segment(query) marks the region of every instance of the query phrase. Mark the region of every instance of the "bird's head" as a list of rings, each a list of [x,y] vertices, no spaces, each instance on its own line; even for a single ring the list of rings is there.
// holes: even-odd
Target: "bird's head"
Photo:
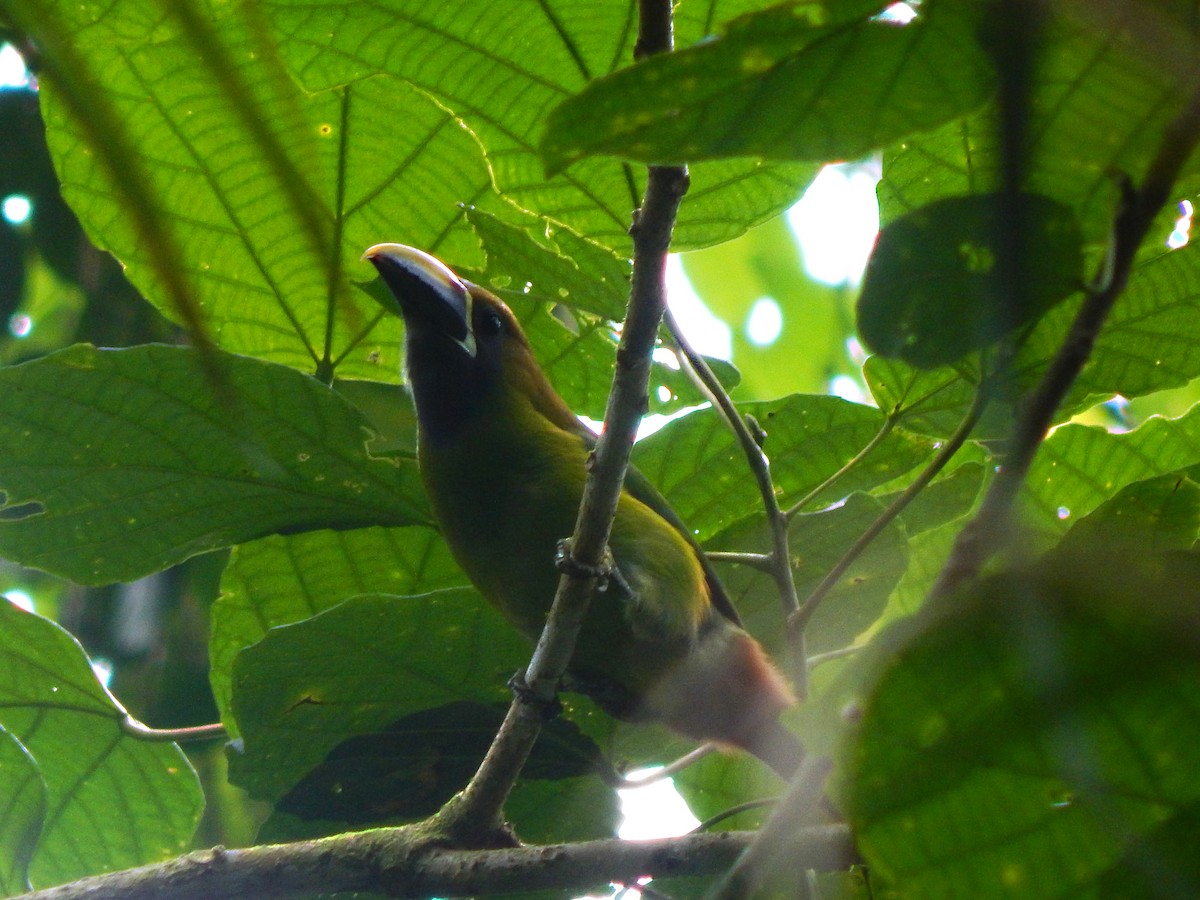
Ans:
[[[373,264],[398,303],[406,326],[406,368],[424,433],[433,440],[455,437],[460,427],[486,410],[516,405],[532,407],[540,415],[561,425],[578,422],[546,379],[515,316],[501,300],[487,290],[464,279],[430,254],[402,244],[384,243],[370,247],[362,256]]]

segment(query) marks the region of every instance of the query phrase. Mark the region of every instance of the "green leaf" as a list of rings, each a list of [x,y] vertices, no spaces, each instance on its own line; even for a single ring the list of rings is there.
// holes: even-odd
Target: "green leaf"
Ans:
[[[28,868],[44,825],[48,798],[48,789],[35,761],[26,749],[12,734],[0,727],[0,809],[3,813],[0,817],[0,891],[5,897],[31,890],[28,878]]]
[[[1133,269],[1128,283],[1104,324],[1088,360],[1056,418],[1061,422],[1099,398],[1106,399],[1117,393],[1129,399],[1185,384],[1200,375],[1200,356],[1194,351],[1200,340],[1200,247],[1193,243],[1177,250],[1143,254],[1143,258]],[[1017,355],[1017,367],[1042,372],[1065,339],[1076,312],[1076,304],[1071,303],[1053,311],[1041,322]]]
[[[433,815],[471,779],[504,720],[507,705],[459,701],[413,712],[378,730],[355,734],[343,740],[276,803],[276,810],[308,820],[334,821],[357,827],[418,820]],[[551,781],[560,789],[569,780],[595,774],[601,764],[597,746],[566,719],[559,718],[545,724],[522,771],[522,779]]]
[[[1060,427],[1044,442],[1030,469],[1022,496],[1028,516],[1028,525],[1048,540],[1059,536],[1079,518],[1090,513],[1125,486],[1134,482],[1170,474],[1200,464],[1200,409],[1178,419],[1154,418],[1127,434],[1113,434],[1098,428],[1073,424]]]
[[[688,527],[694,529],[702,543],[736,523],[762,514],[761,500],[740,449],[720,416],[710,409],[679,418],[635,446],[634,463],[659,488]],[[784,499],[798,499],[841,468],[881,429],[884,420],[878,410],[827,396],[797,395],[779,401],[738,405],[741,413],[752,415],[767,435],[763,448],[771,460],[774,483]],[[903,474],[918,465],[929,454],[929,442],[902,431],[894,431],[868,457],[816,503],[829,503],[858,490],[869,490]]]
[[[90,10],[63,5],[64,20],[91,70],[103,73],[104,96],[128,131],[134,159],[124,160],[117,179],[144,175],[181,257],[170,261],[197,297],[210,333],[221,347],[324,374],[397,379],[399,324],[381,317],[368,301],[350,289],[348,276],[370,271],[357,258],[368,245],[397,237],[451,257],[474,253],[466,228],[452,228],[462,218],[457,204],[480,200],[490,187],[478,146],[447,111],[399,79],[377,76],[340,89],[303,94],[279,67],[277,53],[258,22],[243,7],[215,4],[208,16],[183,17],[188,5],[175,5],[152,36],[132,21],[134,4],[119,4],[107,14],[90,18]],[[161,276],[122,201],[120,186],[99,166],[86,129],[72,118],[49,81],[43,99],[49,138],[66,196],[95,243],[119,257],[137,288],[169,316],[177,313]]]
[[[300,7],[276,0],[263,8],[283,62],[306,90],[318,92],[341,88],[379,71],[399,77],[430,94],[462,121],[481,144],[496,190],[516,206],[567,225],[580,235],[622,252],[628,252],[630,211],[639,206],[646,175],[642,169],[604,161],[586,162],[565,174],[546,180],[536,143],[547,115],[555,105],[593,80],[632,61],[637,6],[633,2],[593,4],[584,8],[566,0],[551,0],[532,9],[522,0],[508,0],[439,7],[415,0],[393,0],[350,8],[339,0],[317,0]],[[696,166],[691,170],[691,189],[681,209],[672,241],[677,250],[725,241],[791,206],[814,172],[813,166],[735,161]],[[675,37],[681,46],[703,38],[711,28],[710,12],[679,17]]]
[[[188,847],[204,802],[189,761],[175,744],[147,743],[130,737],[120,727],[127,714],[100,685],[78,641],[54,623],[0,601],[0,726],[33,760],[46,791],[44,825],[28,870],[32,884],[41,888],[105,871],[132,867],[178,855]],[[6,796],[16,799],[30,774],[27,766],[0,769]],[[18,865],[27,847],[5,843],[3,856]],[[7,827],[20,828],[18,817]],[[37,802],[26,795],[25,803]],[[10,756],[12,747],[0,754]]]
[[[555,780],[519,780],[505,807],[505,814],[522,840],[533,844],[592,840],[613,836],[621,819],[616,791],[594,776]]]
[[[939,527],[964,515],[969,511],[979,495],[984,482],[984,468],[980,463],[967,461],[963,463],[949,473],[937,478],[923,489],[902,511],[901,516],[906,532],[911,536]],[[899,498],[900,491],[880,498],[887,505]]]
[[[1128,484],[1089,514],[1076,521],[1065,535],[1056,552],[1070,552],[1079,544],[1134,542],[1158,551],[1172,549],[1185,550],[1191,548],[1200,532],[1200,485],[1185,475],[1173,473]]]
[[[459,701],[490,704],[508,699],[507,680],[529,656],[529,645],[472,590],[459,589],[413,597],[364,594],[299,623],[273,629],[258,643],[242,651],[234,662],[232,706],[242,737],[242,752],[231,759],[231,779],[259,799],[277,800],[348,737],[383,730],[391,723],[419,711]]]
[[[502,296],[509,291],[552,305],[561,304],[617,321],[623,320],[629,289],[630,261],[608,249],[563,229],[554,230],[539,243],[535,238],[532,229],[539,228],[544,236],[548,230],[546,222],[534,219],[527,229],[519,228],[481,210],[467,210],[467,219],[481,241],[487,260],[480,282]]]
[[[781,5],[736,20],[724,36],[672,54],[648,58],[633,67],[591,82],[582,92],[560,104],[549,116],[540,148],[549,174],[556,174],[586,155],[610,155],[651,163],[679,163],[744,156],[820,161],[855,158],[913,132],[937,126],[980,105],[992,93],[993,77],[988,59],[976,42],[972,23],[952,6],[932,3],[907,28],[874,18],[827,27],[810,5]]]
[[[1195,52],[1191,16],[1195,13],[1187,2],[1155,1],[1134,14],[1132,7],[1112,16],[1080,16],[1068,7],[1049,6],[1039,9],[1038,59],[1032,70],[1024,133],[1028,142],[1024,189],[1051,197],[1073,208],[1087,243],[1102,245],[1109,239],[1120,194],[1119,172],[1138,179],[1156,152],[1164,127],[1180,112],[1193,90],[1181,72]],[[884,154],[884,176],[878,190],[883,223],[943,197],[996,191],[1000,186],[1001,151],[997,136],[996,110],[991,106],[983,112],[895,144]],[[1155,24],[1152,31],[1130,26],[1129,16]]]
[[[881,410],[900,417],[905,428],[923,434],[945,437],[953,433],[965,416],[977,392],[978,372],[947,367],[932,369],[918,369],[900,360],[873,355],[864,362],[863,377],[876,403]],[[1011,423],[1006,419],[998,430],[989,433],[1006,434]]]
[[[288,536],[272,536],[236,546],[221,581],[221,593],[212,610],[212,636],[210,640],[210,681],[225,726],[236,735],[238,729],[230,705],[234,659],[241,650],[262,640],[270,628],[301,621],[341,603],[349,597],[363,593],[416,594],[469,584],[438,533],[430,528],[372,528],[347,531],[317,531]]]
[[[1180,854],[1179,838],[1193,824],[1200,795],[1200,741],[1194,701],[1200,682],[1195,625],[1200,573],[1194,555],[1092,545],[1084,552],[1056,556],[1050,564],[991,578],[938,616],[929,616],[896,631],[874,692],[865,705],[860,733],[848,761],[850,819],[866,862],[905,896],[956,896],[967,886],[974,897],[1053,897],[1090,895],[1117,882],[1128,887],[1119,896],[1163,896],[1163,886],[1195,882],[1200,873],[1194,853]]]
[[[21,366],[0,370],[0,484],[6,492],[6,518],[0,522],[0,553],[25,565],[46,569],[89,585],[136,578],[202,552],[279,531],[429,521],[415,466],[366,456],[364,419],[326,386],[291,369],[231,355],[218,356],[231,392],[226,397],[208,387],[195,350],[150,345],[119,351],[77,346]]]
[[[864,341],[876,352],[925,369],[954,362],[972,350],[984,347],[1044,314],[1053,305],[1078,289],[1082,259],[1081,237],[1070,208],[1041,195],[1023,195],[1020,201],[1022,251],[1005,265],[1002,214],[1008,212],[1000,194],[945,198],[892,221],[882,230],[867,267],[858,306],[858,326]],[[1036,278],[1016,278],[1011,267],[1019,264],[1022,271],[1039,273]]]

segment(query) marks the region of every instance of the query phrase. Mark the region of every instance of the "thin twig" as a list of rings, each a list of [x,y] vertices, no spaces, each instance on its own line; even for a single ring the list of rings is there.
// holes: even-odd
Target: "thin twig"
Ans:
[[[149,742],[171,742],[182,743],[225,738],[228,733],[222,723],[216,723],[172,729],[155,729],[126,714],[120,721],[120,728],[122,732],[136,739]]]
[[[481,766],[464,791],[439,814],[440,824],[462,839],[487,839],[503,832],[501,809],[540,731],[547,710],[555,701],[557,688],[573,654],[578,633],[608,560],[607,545],[638,425],[646,409],[651,358],[665,306],[665,265],[677,210],[689,183],[685,167],[651,167],[649,171],[644,201],[631,226],[634,258],[629,305],[617,352],[615,371],[602,431],[589,464],[588,476],[574,532],[567,547],[568,560],[546,623],[513,703]],[[664,52],[671,50],[670,0],[641,0],[641,21],[646,30],[638,39],[641,53]]]
[[[773,556],[769,554],[728,551],[706,551],[705,555],[712,562],[723,562],[746,566],[769,574],[773,573]]]
[[[755,800],[744,802],[721,812],[705,820],[691,830],[688,834],[704,833],[719,823],[742,813],[759,809],[772,807],[779,802],[779,797]]]
[[[1148,233],[1159,210],[1167,203],[1179,172],[1200,141],[1200,87],[1168,128],[1139,189],[1127,186],[1124,201],[1116,219],[1108,269],[1097,290],[1088,293],[1064,341],[1034,393],[1029,397],[1016,423],[1004,462],[992,483],[975,518],[962,530],[930,596],[934,601],[945,597],[977,574],[987,560],[1008,545],[1011,535],[1013,505],[1036,453],[1053,423],[1054,415],[1091,354],[1094,344],[1113,306],[1127,284],[1139,248]]]
[[[791,556],[788,541],[788,521],[779,506],[770,470],[770,462],[759,441],[703,357],[688,342],[672,313],[668,309],[664,317],[669,334],[694,376],[698,386],[722,416],[738,440],[757,484],[772,535],[771,565],[769,571],[776,584],[785,616],[793,616],[799,605],[791,564]],[[797,695],[801,698],[807,696],[808,676],[806,644],[803,632],[795,633],[791,642],[793,681]]]
[[[816,498],[825,492],[856,467],[892,432],[901,417],[898,409],[887,415],[879,430],[863,448],[837,471],[823,481],[783,513],[789,521]]]
[[[835,650],[813,655],[809,657],[809,663],[810,671],[815,669],[823,663],[853,655],[864,648],[860,645],[852,645]]]
[[[611,779],[607,782],[615,789],[635,789],[651,785],[670,778],[718,750],[717,744],[705,743],[666,765],[635,777],[620,777]]]
[[[989,390],[986,381],[977,388],[970,407],[953,434],[949,437],[926,467],[884,511],[876,518],[806,599],[798,611],[789,620],[789,628],[804,630],[816,610],[841,577],[874,539],[905,509],[946,465],[962,446],[979,420],[986,405]]]

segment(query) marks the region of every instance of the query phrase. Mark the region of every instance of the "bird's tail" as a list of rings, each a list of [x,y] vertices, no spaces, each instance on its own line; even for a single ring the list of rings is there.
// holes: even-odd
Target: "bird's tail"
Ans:
[[[796,702],[780,672],[773,666],[758,642],[739,627],[717,619],[690,656],[653,691],[656,717],[683,734],[746,750],[758,757],[786,779],[790,779],[805,754],[801,744],[779,721],[780,714]]]
[[[783,779],[790,781],[799,767],[805,755],[805,751],[800,741],[776,719],[765,723],[743,744],[745,749],[768,765]]]

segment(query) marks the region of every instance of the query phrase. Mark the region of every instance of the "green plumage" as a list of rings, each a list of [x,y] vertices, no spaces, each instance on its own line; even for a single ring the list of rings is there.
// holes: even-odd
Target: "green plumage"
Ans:
[[[560,577],[552,561],[558,541],[573,532],[594,440],[545,379],[513,314],[494,295],[461,280],[432,257],[400,245],[379,245],[366,252],[398,300],[406,322],[406,366],[418,415],[420,468],[436,519],[453,554],[480,592],[533,642],[541,632]],[[792,702],[789,692],[755,641],[740,628],[737,615],[698,546],[663,498],[639,473],[631,470],[618,504],[609,544],[621,576],[593,598],[568,672],[569,686],[592,695],[607,711],[622,718],[660,721],[691,737],[715,740],[749,749],[786,776],[801,758],[799,744],[777,723],[779,712]]]

